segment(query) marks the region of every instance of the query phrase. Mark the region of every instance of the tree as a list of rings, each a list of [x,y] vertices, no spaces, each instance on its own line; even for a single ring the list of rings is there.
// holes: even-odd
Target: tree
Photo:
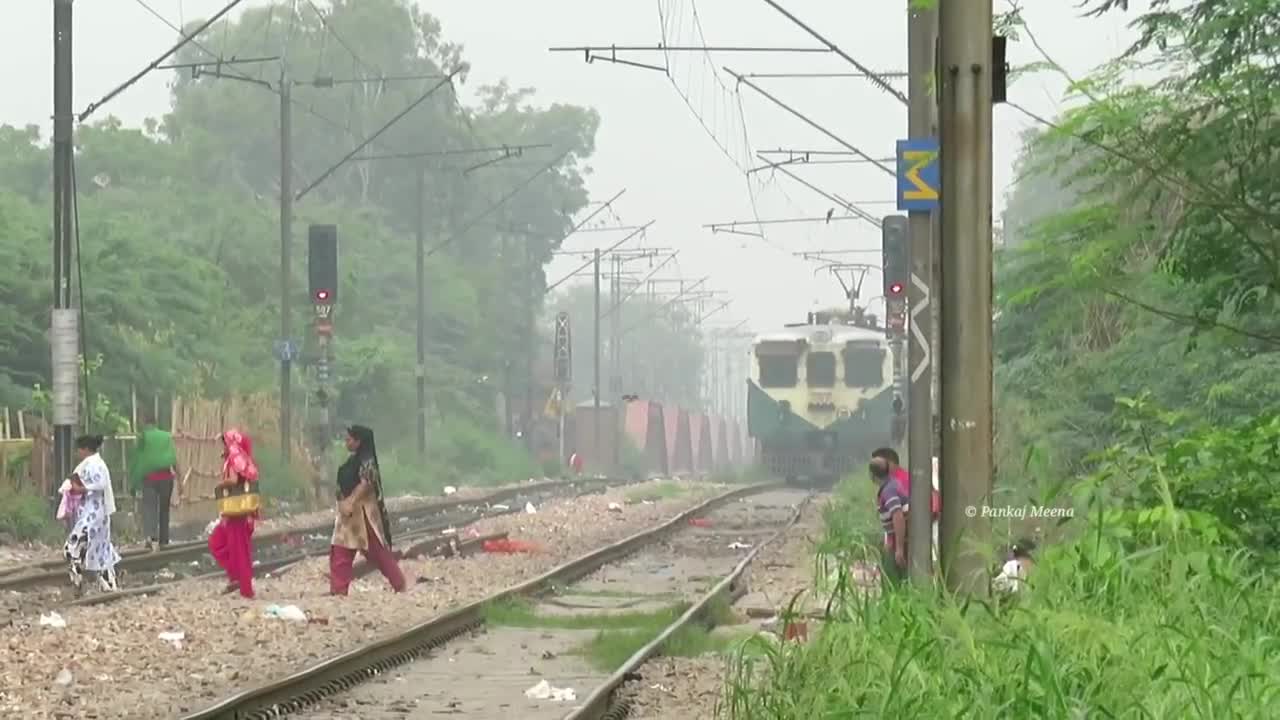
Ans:
[[[1123,429],[1114,398],[1150,393],[1153,405],[1187,413],[1169,432],[1189,432],[1204,424],[1226,426],[1265,412],[1280,398],[1276,293],[1280,288],[1280,236],[1275,213],[1277,159],[1268,148],[1276,141],[1274,70],[1255,59],[1269,56],[1271,39],[1256,29],[1274,26],[1275,12],[1267,5],[1234,0],[1209,6],[1206,2],[1171,11],[1163,2],[1137,22],[1145,33],[1129,54],[1073,88],[1089,101],[1064,115],[1056,126],[1029,137],[1019,169],[1036,180],[1012,194],[1004,222],[1019,238],[998,259],[997,374],[1002,406],[1001,439],[1011,466],[1019,448],[1037,440],[1050,449],[1059,470],[1088,467],[1090,454],[1120,438]],[[1124,72],[1140,65],[1163,78],[1147,85],[1123,82]]]
[[[77,175],[88,352],[104,356],[92,389],[124,402],[130,387],[212,395],[275,387],[276,364],[271,352],[279,312],[277,219],[280,75],[291,80],[295,189],[301,189],[462,64],[460,49],[443,41],[439,23],[406,0],[338,0],[321,17],[308,9],[293,17],[276,7],[251,8],[238,19],[212,28],[178,54],[183,63],[234,55],[283,55],[282,64],[211,67],[178,76],[165,118],[129,129],[110,116],[77,131]],[[427,270],[428,385],[435,417],[447,417],[469,447],[494,430],[493,387],[476,381],[530,348],[510,339],[528,331],[517,310],[540,312],[545,264],[588,200],[583,176],[599,119],[593,110],[568,106],[536,107],[530,90],[513,91],[505,84],[483,89],[475,106],[467,106],[445,82],[360,155],[548,144],[508,158],[495,151],[406,159],[354,161],[341,166],[295,207],[297,234],[313,221],[339,224],[342,288],[335,324],[341,412],[377,423],[386,447],[412,435],[413,419],[415,280],[412,263],[417,205],[423,204],[430,255]],[[0,401],[15,407],[30,403],[31,386],[48,380],[47,315],[51,294],[48,244],[49,150],[35,128],[0,128],[0,292]],[[302,301],[306,263],[295,261],[293,287],[300,289],[293,327],[308,328],[310,308]],[[308,358],[304,355],[300,393],[309,390]],[[415,197],[418,172],[426,179],[424,197]],[[535,172],[563,154],[564,159],[546,172]],[[401,82],[391,77],[435,75]]]

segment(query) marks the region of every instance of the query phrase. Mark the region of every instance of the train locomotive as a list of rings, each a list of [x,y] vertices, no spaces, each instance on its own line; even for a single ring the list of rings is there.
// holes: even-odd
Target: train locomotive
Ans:
[[[831,483],[863,463],[874,448],[891,444],[904,405],[895,388],[893,352],[883,330],[875,327],[875,318],[856,312],[836,310],[810,313],[807,322],[786,325],[782,329],[759,335],[753,340],[747,403],[748,433],[757,441],[763,466],[792,485],[801,481],[817,484]]]

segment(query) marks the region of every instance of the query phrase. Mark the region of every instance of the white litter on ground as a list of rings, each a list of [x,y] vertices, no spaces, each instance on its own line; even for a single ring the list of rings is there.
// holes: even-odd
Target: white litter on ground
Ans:
[[[544,679],[534,686],[525,691],[525,696],[530,699],[540,700],[567,701],[576,701],[576,692],[571,688],[557,688],[552,686]]]

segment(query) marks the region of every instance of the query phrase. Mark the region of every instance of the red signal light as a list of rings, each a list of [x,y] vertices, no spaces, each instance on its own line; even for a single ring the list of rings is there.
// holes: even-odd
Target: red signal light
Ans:
[[[319,302],[325,302],[330,298],[330,294],[328,290],[322,290],[317,290],[315,294],[315,299]]]
[[[895,282],[890,284],[889,289],[890,294],[895,295],[903,294],[904,287],[902,283]]]

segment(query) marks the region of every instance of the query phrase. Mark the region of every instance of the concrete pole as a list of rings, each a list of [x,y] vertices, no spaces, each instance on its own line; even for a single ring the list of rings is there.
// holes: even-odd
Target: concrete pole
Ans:
[[[601,271],[600,267],[601,255],[599,248],[594,251],[593,273],[594,277],[593,350],[593,436],[592,455],[588,458],[595,463],[594,473],[602,472],[602,463],[604,455],[601,451],[600,395],[601,391],[600,375],[601,353],[601,326],[600,297]]]
[[[292,181],[291,100],[291,82],[283,72],[280,78],[280,196],[279,207],[280,243],[280,339],[286,342],[291,338],[291,259],[293,198]],[[280,387],[280,441],[283,467],[288,469],[291,459],[291,365],[292,359],[286,351],[281,358],[279,383]]]
[[[425,166],[418,166],[416,175],[415,215],[415,241],[416,249],[415,262],[416,284],[416,366],[415,370],[417,403],[417,447],[419,459],[425,460],[427,451],[426,444],[427,436],[426,423],[427,403],[426,380],[426,369],[425,262]]]
[[[54,48],[53,227],[53,311],[51,317],[51,379],[53,398],[54,450],[52,487],[56,488],[76,467],[72,459],[73,427],[77,424],[79,405],[79,337],[78,318],[72,307],[72,249],[75,233],[73,174],[75,117],[73,107],[73,0],[56,0],[53,4],[54,22]]]
[[[981,594],[986,590],[984,546],[991,540],[990,520],[982,518],[982,507],[990,501],[993,478],[992,417],[992,98],[992,0],[941,3],[939,17],[942,229],[941,384],[941,484],[944,501],[941,527],[942,567],[948,589]]]
[[[907,289],[910,332],[908,339],[908,467],[911,477],[910,507],[908,533],[908,563],[912,580],[925,586],[932,582],[932,520],[929,511],[932,482],[933,433],[931,385],[933,379],[930,354],[934,309],[930,303],[933,266],[932,239],[932,213],[925,211],[908,212],[910,275]],[[933,71],[937,18],[936,8],[923,9],[908,0],[909,98],[908,136],[915,140],[936,136],[936,107],[929,80]]]

